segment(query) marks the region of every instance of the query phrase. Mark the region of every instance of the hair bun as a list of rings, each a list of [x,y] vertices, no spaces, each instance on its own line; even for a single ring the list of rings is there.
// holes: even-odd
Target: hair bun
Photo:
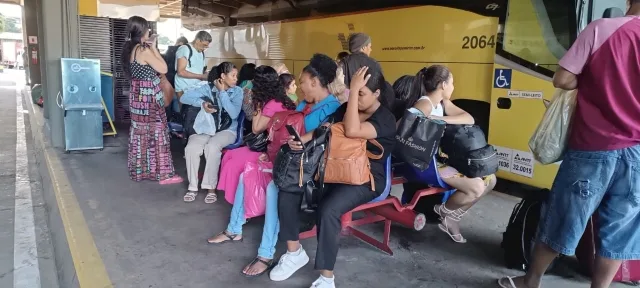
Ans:
[[[335,80],[337,71],[337,65],[335,61],[330,57],[324,54],[316,53],[318,54],[314,54],[310,61],[309,65],[312,67],[329,83],[333,82]]]

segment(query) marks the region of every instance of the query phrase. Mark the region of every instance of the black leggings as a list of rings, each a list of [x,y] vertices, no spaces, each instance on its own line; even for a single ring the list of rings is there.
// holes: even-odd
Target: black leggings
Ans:
[[[315,266],[315,270],[328,270],[333,271],[337,257],[341,227],[341,216],[347,212],[361,205],[369,202],[379,196],[378,192],[371,191],[369,183],[357,186],[340,184],[331,184],[325,186],[326,191],[322,199],[319,204],[316,221],[317,229],[317,238],[318,244],[316,253]],[[280,239],[286,241],[299,241],[300,225],[299,220],[300,206],[302,199],[302,194],[297,194],[282,192],[279,195],[279,203]]]

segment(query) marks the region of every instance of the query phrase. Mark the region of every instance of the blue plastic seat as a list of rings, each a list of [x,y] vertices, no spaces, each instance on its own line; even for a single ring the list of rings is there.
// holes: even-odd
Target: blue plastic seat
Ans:
[[[444,182],[440,176],[438,171],[437,164],[435,156],[430,164],[430,166],[426,170],[422,171],[412,166],[405,164],[399,167],[402,175],[410,182],[421,183],[427,184],[432,187],[441,188],[446,189],[443,196],[443,203],[457,190],[453,188]],[[403,204],[409,203],[412,199],[408,199],[408,195],[403,193],[402,199],[401,200]]]
[[[237,118],[238,127],[237,130],[237,137],[235,142],[225,147],[225,149],[229,150],[239,148],[242,144],[243,136],[245,115],[244,111],[241,111]]]
[[[392,186],[392,177],[393,177],[392,173],[391,156],[389,156],[385,162],[385,171],[386,175],[387,175],[385,184],[385,188],[382,194],[376,198],[369,202],[369,204],[371,203],[375,203],[381,201],[385,199],[389,196]]]

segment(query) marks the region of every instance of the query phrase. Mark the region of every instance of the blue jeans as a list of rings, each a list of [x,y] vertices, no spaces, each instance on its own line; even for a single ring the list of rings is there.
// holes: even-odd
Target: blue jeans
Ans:
[[[605,258],[617,260],[635,260],[640,258],[640,144],[629,148],[609,151],[581,151],[569,150],[564,158],[554,182],[549,198],[542,207],[537,239],[559,253],[567,255],[573,255],[590,217],[597,211],[599,219],[596,247],[599,247],[598,255]]]
[[[270,181],[266,189],[266,203],[265,220],[261,242],[258,251],[258,256],[267,259],[274,259],[275,247],[277,242],[280,225],[278,217],[278,189],[274,182]],[[227,228],[228,232],[235,235],[242,235],[242,227],[246,222],[244,204],[244,192],[243,175],[241,173],[231,213],[230,221]]]

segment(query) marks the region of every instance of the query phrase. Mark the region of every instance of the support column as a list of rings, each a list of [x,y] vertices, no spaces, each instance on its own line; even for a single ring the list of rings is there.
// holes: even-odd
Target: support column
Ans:
[[[28,79],[27,79],[31,86],[35,84],[42,84],[40,65],[41,59],[41,52],[38,44],[42,39],[41,34],[39,34],[39,18],[40,0],[33,0],[31,1],[24,1],[23,14],[24,29],[26,37],[24,46],[26,47],[25,55],[25,68]],[[29,37],[33,37],[34,35],[39,42],[35,44],[29,43]]]
[[[78,19],[78,11],[77,0],[48,0],[46,1],[41,1],[42,29],[42,48],[44,58],[42,64],[44,68],[42,72],[43,92],[45,99],[45,109],[48,114],[48,122],[51,142],[55,148],[65,148],[64,125],[64,110],[57,104],[61,103],[61,97],[62,87],[60,58],[79,58]]]

